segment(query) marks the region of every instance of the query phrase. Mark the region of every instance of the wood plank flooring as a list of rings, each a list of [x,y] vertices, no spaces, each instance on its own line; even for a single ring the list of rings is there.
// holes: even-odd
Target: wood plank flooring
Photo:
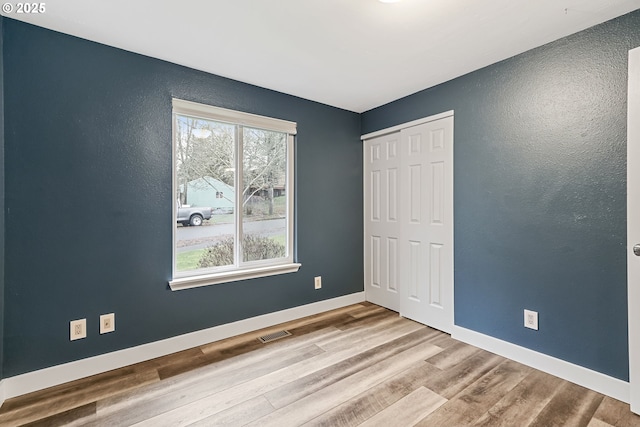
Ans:
[[[0,409],[1,426],[313,426],[552,426],[619,427],[640,426],[640,417],[630,412],[629,405],[499,356],[454,340],[449,335],[400,317],[396,313],[369,303],[361,303],[235,337],[8,400]],[[260,343],[257,338],[284,329],[293,335],[265,344]]]

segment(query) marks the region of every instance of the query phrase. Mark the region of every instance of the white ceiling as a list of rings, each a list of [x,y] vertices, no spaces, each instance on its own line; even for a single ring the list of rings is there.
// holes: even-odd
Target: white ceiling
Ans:
[[[400,3],[384,4],[375,0],[45,0],[46,12],[42,14],[1,14],[76,36],[349,110],[361,112],[443,82],[565,36],[640,8],[640,0],[404,0]]]

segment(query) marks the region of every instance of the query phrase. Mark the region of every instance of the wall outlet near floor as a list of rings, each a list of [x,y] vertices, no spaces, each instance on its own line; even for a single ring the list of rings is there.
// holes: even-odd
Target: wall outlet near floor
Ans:
[[[71,341],[79,339],[86,338],[87,335],[86,330],[86,319],[77,319],[79,320],[70,321],[70,339]]]
[[[528,328],[535,330],[538,330],[538,312],[525,309],[524,312],[524,325],[527,329]]]
[[[316,290],[322,288],[322,281],[321,276],[316,276],[314,279],[314,286]]]
[[[103,334],[115,331],[115,316],[114,312],[109,314],[105,314],[100,316],[100,334]]]

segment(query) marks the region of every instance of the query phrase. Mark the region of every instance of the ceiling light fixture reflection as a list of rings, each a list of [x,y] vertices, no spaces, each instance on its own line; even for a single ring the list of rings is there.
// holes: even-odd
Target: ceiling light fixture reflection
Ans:
[[[209,137],[210,135],[211,137],[212,132],[211,130],[199,128],[200,129],[195,129],[193,130],[193,134],[196,138],[200,139],[204,139]]]

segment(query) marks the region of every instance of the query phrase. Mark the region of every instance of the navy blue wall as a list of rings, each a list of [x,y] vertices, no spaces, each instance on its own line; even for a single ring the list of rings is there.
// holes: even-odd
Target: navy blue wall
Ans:
[[[448,110],[455,110],[454,138],[455,324],[508,341],[627,381],[628,374],[626,258],[626,128],[627,52],[640,44],[640,10],[630,14],[362,114],[363,134]],[[539,332],[523,328],[524,308],[539,311]]]
[[[4,65],[6,188],[5,377],[271,312],[363,290],[362,253],[362,165],[359,115],[327,106],[108,47],[11,20],[4,19]],[[172,258],[171,219],[171,101],[174,97],[298,122],[296,149],[297,253],[302,266],[298,273],[175,292],[168,290]],[[69,320],[87,317],[88,339],[69,342]],[[116,314],[116,333],[98,335],[98,315],[111,312]],[[313,287],[313,275],[323,275],[323,289],[316,292]]]

